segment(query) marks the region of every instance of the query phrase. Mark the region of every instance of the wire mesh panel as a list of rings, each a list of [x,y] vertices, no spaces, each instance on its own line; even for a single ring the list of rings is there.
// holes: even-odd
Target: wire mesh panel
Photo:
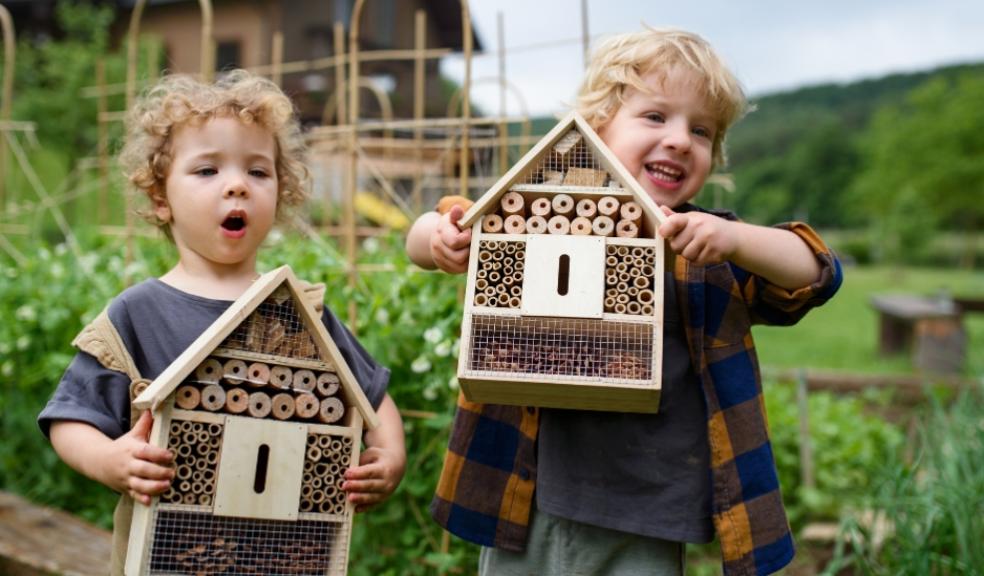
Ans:
[[[339,522],[327,522],[306,520],[290,521],[261,520],[219,517],[197,512],[157,509],[154,521],[154,532],[149,563],[149,574],[230,575],[253,575],[258,576],[343,574],[347,561],[348,539],[347,524]]]
[[[314,360],[319,359],[319,350],[305,326],[286,287],[281,287],[275,291],[227,338],[222,347],[230,349],[272,355],[289,358],[310,359]]]
[[[493,376],[506,373],[511,376],[528,376],[535,381],[571,380],[625,384],[652,384],[653,324],[603,320],[489,316],[475,314],[472,318],[466,376]]]
[[[593,187],[608,187],[612,181],[609,174],[586,144],[583,135],[575,128],[564,135],[526,176],[518,184],[536,184]]]

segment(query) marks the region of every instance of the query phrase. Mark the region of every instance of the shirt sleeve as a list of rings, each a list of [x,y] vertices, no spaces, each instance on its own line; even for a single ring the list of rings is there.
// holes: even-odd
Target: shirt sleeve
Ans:
[[[793,222],[777,225],[776,228],[792,231],[810,247],[820,267],[819,278],[810,285],[794,290],[790,290],[776,285],[761,277],[745,273],[736,277],[744,276],[743,288],[752,318],[753,324],[790,325],[797,323],[812,308],[822,305],[836,293],[843,281],[843,272],[840,262],[832,250],[828,247],[814,230],[804,223]]]
[[[322,316],[322,321],[373,408],[377,410],[385,395],[390,380],[390,370],[386,367],[380,365],[375,360],[341,322],[325,307]]]
[[[123,373],[104,368],[94,357],[84,352],[78,352],[63,375],[53,395],[39,415],[37,421],[42,433],[49,437],[51,423],[58,421],[77,421],[89,424],[96,428],[112,439],[116,439],[129,429],[129,390],[130,378]]]

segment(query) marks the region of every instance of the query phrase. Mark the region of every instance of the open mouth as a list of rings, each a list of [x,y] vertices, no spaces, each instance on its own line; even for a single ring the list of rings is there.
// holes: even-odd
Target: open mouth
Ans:
[[[645,169],[653,178],[668,182],[678,182],[682,181],[685,175],[684,171],[678,168],[663,163],[656,162],[645,165]]]
[[[242,230],[246,227],[247,221],[245,212],[238,210],[229,213],[223,221],[221,225],[223,229],[230,231],[237,232]]]

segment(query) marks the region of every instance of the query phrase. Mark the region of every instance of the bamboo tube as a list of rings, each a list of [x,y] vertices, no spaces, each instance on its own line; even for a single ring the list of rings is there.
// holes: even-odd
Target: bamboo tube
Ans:
[[[225,406],[228,413],[239,414],[244,412],[247,410],[249,403],[249,394],[241,388],[232,388],[227,392]]]
[[[641,259],[645,258],[645,253],[646,251],[644,247],[638,246],[634,246],[631,251],[632,256]],[[623,219],[625,219],[624,217],[623,215]]]
[[[615,197],[607,196],[600,199],[597,204],[598,213],[603,216],[613,217],[619,212],[619,202]]]
[[[628,220],[620,220],[616,226],[616,234],[618,237],[629,238],[634,238],[638,237],[639,230],[636,224]]]
[[[641,305],[636,301],[630,301],[627,305],[627,313],[634,315],[639,315],[641,312]]]
[[[207,449],[209,446],[209,442],[210,438],[207,432],[203,427],[200,426],[196,428],[197,443],[201,446]]]
[[[344,446],[349,447],[353,445],[354,441],[352,437],[350,436],[342,436],[342,441]]]
[[[327,463],[322,462],[318,462],[314,468],[314,474],[320,477],[323,477],[328,474],[329,467]]]
[[[606,289],[604,294],[606,298],[615,298],[618,292],[616,288],[612,287],[610,287]]]
[[[211,436],[216,439],[222,435],[223,429],[223,425],[216,423],[212,423],[208,425],[208,431]]]
[[[334,397],[322,399],[318,415],[319,420],[324,423],[329,424],[336,422],[341,419],[345,411],[344,406],[341,400]]]
[[[518,244],[517,242],[505,242],[503,248],[504,253],[508,256],[514,255],[516,253]]]
[[[652,316],[654,313],[654,308],[652,305],[644,304],[642,308],[641,314],[645,316]]]
[[[179,464],[175,470],[175,479],[180,480],[185,480],[191,478],[195,472],[189,464]]]
[[[477,278],[475,285],[476,290],[480,292],[484,290],[488,287],[488,281],[484,278]]]
[[[192,385],[183,385],[177,389],[175,403],[179,408],[187,410],[194,410],[199,406],[201,399],[201,395],[198,389]]]
[[[608,244],[606,247],[606,255],[610,256],[618,254],[617,253],[617,245],[612,244]]]
[[[491,251],[495,251],[499,249],[499,241],[487,241],[483,243],[483,247],[487,250]]]
[[[516,257],[516,262],[514,267],[516,271],[523,271],[525,267],[525,251],[518,251]]]
[[[639,288],[633,285],[628,287],[627,294],[628,294],[630,298],[637,298],[639,292]]]
[[[618,314],[625,314],[627,310],[627,305],[624,303],[619,302],[615,304],[614,308],[614,312]]]
[[[287,420],[294,416],[295,412],[295,402],[293,396],[288,393],[277,393],[271,400],[273,417],[279,420]]]
[[[478,269],[476,276],[479,279],[483,279],[487,278],[488,270],[487,271],[484,267]]]
[[[191,444],[185,443],[179,445],[177,449],[178,456],[182,458],[187,458],[191,456],[192,452]]]
[[[483,232],[490,233],[500,233],[503,228],[503,220],[501,216],[497,214],[487,214],[483,217],[482,226]]]
[[[322,487],[325,483],[323,479],[319,477],[315,476],[311,478],[311,484],[312,488],[314,488],[316,492],[320,491]],[[323,498],[323,493],[320,497]]]
[[[316,445],[307,447],[306,456],[308,460],[315,461],[321,460],[323,456],[322,448]]]
[[[512,286],[510,290],[510,295],[513,297],[520,298],[522,294],[522,288],[520,284],[515,284],[517,285]],[[518,282],[522,281],[521,274]]]
[[[605,310],[609,311],[613,310],[616,303],[615,298],[610,297],[606,297],[604,301],[604,304]]]
[[[246,382],[251,386],[256,387],[261,387],[267,385],[270,380],[270,367],[264,363],[258,362],[254,362],[247,367],[247,378]]]
[[[655,274],[655,270],[653,266],[647,264],[642,266],[641,271],[643,276],[648,278],[652,278]]]
[[[225,362],[223,366],[223,379],[233,384],[238,384],[245,380],[247,375],[247,366],[244,361],[236,359],[232,359]]]
[[[207,455],[206,460],[208,464],[213,465],[217,464],[219,452],[218,450],[213,450]]]
[[[200,481],[194,482],[193,480],[191,490],[192,494],[201,495],[204,491],[204,486]]]
[[[323,449],[327,451],[330,447],[332,439],[330,435],[325,434],[319,436],[318,441],[318,445]]]
[[[535,216],[540,216],[546,218],[552,213],[551,199],[544,197],[533,200],[530,206],[530,213]]]
[[[332,372],[323,372],[318,375],[316,385],[316,389],[319,395],[325,397],[334,395],[338,390],[340,386],[340,381],[338,375]]]
[[[517,309],[521,307],[521,299],[517,297],[513,297],[508,300],[509,305],[509,308]]]
[[[578,201],[576,205],[576,215],[590,219],[597,215],[597,205],[593,199],[585,198]]]
[[[307,497],[301,499],[300,506],[300,512],[313,512],[313,504]]]
[[[618,274],[612,270],[606,273],[605,282],[606,286],[615,286],[619,281]]]
[[[515,284],[515,280],[513,274],[509,273],[510,274],[504,274],[503,280],[501,285],[499,286],[508,290],[508,288]]]
[[[497,271],[501,270],[502,266],[502,264],[501,260],[499,261],[493,261],[491,264],[491,270],[496,271]]]
[[[587,217],[579,216],[572,221],[570,227],[571,234],[580,236],[591,235],[592,231],[592,222]]]
[[[622,204],[620,208],[620,213],[621,219],[629,221],[638,226],[641,219],[642,213],[641,207],[635,201],[629,201]]]
[[[551,206],[555,215],[567,216],[571,215],[574,210],[574,200],[569,194],[555,194],[551,201]]]
[[[181,503],[187,505],[196,505],[198,502],[197,496],[189,491],[182,491],[185,492],[181,498]],[[190,490],[190,482],[189,485]]]
[[[475,295],[474,305],[483,307],[488,305],[488,297],[483,293],[479,293]]]
[[[547,221],[543,215],[534,215],[527,219],[526,226],[528,234],[542,234],[547,232]]]
[[[614,222],[610,217],[603,215],[597,217],[593,220],[592,227],[594,235],[608,237],[612,235],[614,231]],[[600,203],[599,205],[599,213],[600,211]]]
[[[623,259],[627,257],[631,253],[628,247],[623,245],[619,245],[616,250],[619,257]]]
[[[618,264],[619,261],[617,257],[613,255],[608,255],[606,258],[606,266],[609,268],[615,268]]]
[[[488,297],[487,303],[486,305],[490,307],[498,307],[499,303],[497,296],[493,295]]]
[[[479,262],[484,263],[488,262],[492,260],[492,252],[486,247],[481,247],[479,253]]]
[[[493,262],[493,266],[497,262],[501,262],[505,256],[501,250],[498,246],[495,248],[490,249],[491,255],[491,259]]]
[[[565,235],[569,233],[570,229],[570,221],[566,216],[560,215],[555,215],[548,221],[548,231],[550,234]]]
[[[617,303],[626,304],[628,303],[630,299],[628,295],[629,294],[623,293],[625,292],[620,292],[616,297],[616,301]]]
[[[306,392],[310,392],[314,390],[316,385],[316,378],[313,371],[305,369],[294,371],[293,379],[292,380],[294,389]]]
[[[640,291],[637,297],[638,301],[644,304],[648,304],[653,302],[654,298],[654,294],[652,290],[646,289]]]
[[[248,413],[253,417],[258,418],[265,418],[271,412],[271,401],[269,395],[263,392],[254,392],[249,395]]]
[[[624,261],[619,261],[615,268],[616,272],[620,274],[625,273],[629,273],[629,268],[628,264]]]
[[[306,392],[298,395],[295,399],[295,410],[298,417],[306,419],[313,418],[317,415],[320,404],[317,398],[312,393]]]
[[[488,278],[490,285],[496,284],[501,281],[501,276],[500,271],[494,270],[489,273]]]
[[[198,382],[202,383],[213,384],[218,383],[223,371],[221,362],[214,358],[208,358],[196,368],[195,376]]]
[[[504,231],[508,234],[525,234],[526,222],[523,216],[519,214],[512,214],[514,215],[507,216],[504,223]]]
[[[324,502],[324,492],[320,489],[316,489],[312,491],[311,501],[316,504],[320,504]]]
[[[341,451],[342,445],[341,441],[337,438],[333,438],[329,447],[332,454],[337,453]]]
[[[650,279],[641,275],[635,277],[633,281],[633,286],[639,289],[645,289],[649,287],[650,283]]]
[[[523,216],[525,211],[525,202],[523,196],[517,192],[508,192],[500,199],[500,204],[502,212],[505,216],[518,215]]]
[[[225,390],[219,384],[212,384],[205,387],[201,392],[201,406],[206,410],[214,412],[222,409],[225,404],[226,394]]]
[[[286,389],[292,385],[293,381],[293,372],[291,368],[284,366],[273,366],[270,372],[270,384],[277,388]]]

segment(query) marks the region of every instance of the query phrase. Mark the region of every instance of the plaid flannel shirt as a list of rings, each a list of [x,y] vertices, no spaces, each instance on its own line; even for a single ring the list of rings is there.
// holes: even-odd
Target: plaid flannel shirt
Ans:
[[[777,472],[768,433],[759,369],[750,330],[753,324],[792,325],[810,309],[827,301],[841,285],[842,271],[838,260],[811,228],[798,222],[778,226],[794,232],[810,246],[823,269],[819,280],[810,286],[794,291],[785,290],[730,263],[698,267],[677,256],[674,263],[674,275],[692,361],[703,390],[707,408],[711,466],[713,522],[722,548],[724,574],[730,575],[770,574],[785,566],[794,556],[794,545],[781,497]],[[430,510],[433,518],[448,531],[474,543],[514,551],[524,551],[536,480],[536,444],[540,411],[534,408],[470,403],[460,396],[444,465]]]

